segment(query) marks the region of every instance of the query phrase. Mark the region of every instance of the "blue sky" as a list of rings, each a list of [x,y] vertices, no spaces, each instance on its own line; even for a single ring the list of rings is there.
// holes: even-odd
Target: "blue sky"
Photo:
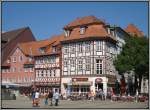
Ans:
[[[107,22],[113,25],[115,24],[123,28],[125,28],[129,23],[133,23],[134,24],[147,35],[148,35],[148,3],[146,2],[3,2],[2,5],[2,31],[4,32],[15,29],[24,27],[29,26],[37,40],[41,40],[46,39],[52,36],[53,35],[58,35],[62,33],[63,32],[62,28],[70,22],[74,20],[78,17],[88,16],[89,15],[93,15],[101,19],[103,19]]]

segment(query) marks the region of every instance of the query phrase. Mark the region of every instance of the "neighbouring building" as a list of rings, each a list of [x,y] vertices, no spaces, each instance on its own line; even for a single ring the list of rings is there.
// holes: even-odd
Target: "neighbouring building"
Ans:
[[[1,55],[1,59],[2,67],[3,65],[10,55],[10,54],[14,48],[15,48],[18,43],[25,42],[34,41],[36,40],[29,27],[24,27],[26,28],[22,28],[6,32],[2,33],[1,41],[2,45],[1,44],[2,48],[1,46],[2,51]]]
[[[2,43],[1,48],[1,69],[2,75],[1,73],[2,79],[2,84],[13,83],[18,83],[22,81],[22,78],[24,82],[24,80],[25,80],[20,73],[25,70],[21,70],[22,67],[21,66],[19,70],[18,67],[24,61],[21,61],[25,59],[22,53],[18,47],[17,49],[17,44],[20,43],[25,42],[34,41],[36,40],[29,27],[24,27],[26,28],[22,28],[6,32],[2,33],[1,42]]]
[[[124,43],[123,37],[128,34],[120,28],[118,27],[112,27],[101,20],[93,16],[86,16],[88,17],[78,18],[64,27],[64,38],[61,42],[62,46],[62,71],[61,86],[61,90],[62,94],[68,93],[75,94],[85,94],[89,92],[91,90],[96,91],[100,89],[102,89],[103,90],[105,94],[107,94],[107,90],[111,87],[113,87],[116,79],[117,79],[116,75],[117,73],[114,67],[113,62],[113,58],[117,56],[116,55],[120,53],[121,49],[117,49],[122,47]],[[115,45],[118,44],[118,47]]]
[[[61,54],[61,47],[59,42],[58,44],[59,36],[56,36],[49,39],[40,41],[33,42],[23,43],[21,45],[24,51],[31,54],[34,59],[34,77],[35,75],[32,85],[34,85],[34,87],[38,88],[41,93],[43,93],[47,91],[49,91],[49,89],[53,89],[55,92],[55,88],[56,89],[60,90],[61,76],[61,58],[60,60]]]
[[[140,30],[133,24],[129,24],[126,28],[125,31],[131,35],[133,36],[142,37],[144,36],[144,33]]]
[[[32,85],[32,83],[34,79],[34,64],[33,60],[35,60],[31,57],[30,53],[25,53],[23,49],[22,48],[21,44],[18,44],[12,51],[10,54],[10,56],[7,60],[7,64],[9,65],[9,68],[2,69],[2,83],[18,84],[17,85],[19,86],[19,90],[22,95],[24,93],[27,94],[30,92],[30,89]]]

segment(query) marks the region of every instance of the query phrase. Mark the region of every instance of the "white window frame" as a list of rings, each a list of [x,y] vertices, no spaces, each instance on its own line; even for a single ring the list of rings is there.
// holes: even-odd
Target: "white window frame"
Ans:
[[[33,68],[30,68],[30,72],[34,72]]]
[[[72,44],[71,47],[71,53],[75,53],[76,51],[76,49],[75,44]]]
[[[81,35],[85,33],[85,27],[80,27],[80,33]]]
[[[23,56],[19,56],[19,62],[23,61]]]
[[[81,43],[78,44],[78,49],[80,53],[83,53],[83,44]]]
[[[16,56],[13,56],[12,58],[12,62],[16,63]]]
[[[78,61],[78,71],[82,71],[83,69],[83,61],[84,60],[80,59]]]
[[[88,43],[85,43],[85,52],[88,52],[86,53],[90,52],[91,48],[90,42],[86,42]]]
[[[64,48],[64,54],[68,54],[69,50],[68,46],[64,46],[63,50]]]
[[[24,68],[24,72],[28,72],[28,68]]]
[[[67,67],[68,65],[68,60],[66,59],[64,59],[64,67]]]
[[[103,46],[103,42],[101,41],[97,41],[96,44],[96,51],[102,51]]]
[[[86,61],[85,66],[86,64],[86,71],[90,71],[91,67],[90,68],[91,63],[91,59],[89,58],[87,58]]]
[[[76,61],[75,59],[71,59],[70,62],[71,67],[75,67]]]
[[[103,74],[103,70],[102,67],[103,69],[102,60],[100,59],[96,59],[96,74]],[[98,62],[97,63],[97,61],[98,61]]]

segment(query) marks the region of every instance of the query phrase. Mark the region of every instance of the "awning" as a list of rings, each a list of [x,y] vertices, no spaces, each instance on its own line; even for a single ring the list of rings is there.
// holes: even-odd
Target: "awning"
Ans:
[[[88,85],[88,86],[92,85],[92,82],[87,81],[89,82],[83,82],[77,81],[79,82],[74,82],[71,84],[67,84],[70,85]]]

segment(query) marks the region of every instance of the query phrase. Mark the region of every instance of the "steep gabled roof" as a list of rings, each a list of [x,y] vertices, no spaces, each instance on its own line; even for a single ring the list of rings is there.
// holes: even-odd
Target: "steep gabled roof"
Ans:
[[[103,23],[104,25],[104,21],[103,21],[99,19],[94,16],[84,16],[86,17],[78,18],[64,27],[64,29],[67,29],[79,26],[86,25],[94,23],[100,23],[98,24]]]
[[[132,35],[137,35],[139,37],[143,37],[144,35],[144,33],[137,28],[134,24],[129,24],[125,30],[127,32]]]
[[[18,43],[25,42],[34,41],[36,40],[29,27],[26,27],[22,28],[6,32],[2,33],[2,49],[1,58],[2,64],[7,60],[10,55],[10,54],[16,46]]]
[[[29,28],[27,27],[23,27],[25,28],[22,28],[14,30],[9,31],[2,33],[2,38],[1,39],[2,41],[6,41],[7,43],[4,45],[3,46],[2,48],[6,46],[5,45],[6,45],[11,41],[14,39],[20,34],[27,29]]]

